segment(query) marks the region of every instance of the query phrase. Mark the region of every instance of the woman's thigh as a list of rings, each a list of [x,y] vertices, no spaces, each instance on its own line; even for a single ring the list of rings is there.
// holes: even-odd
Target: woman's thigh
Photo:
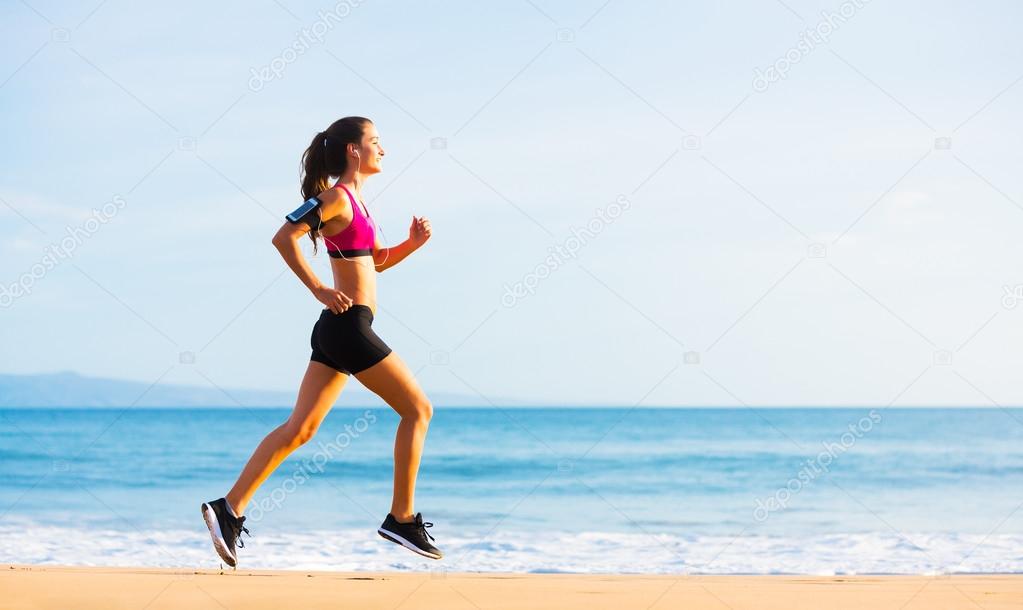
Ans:
[[[411,371],[395,351],[391,351],[384,359],[370,367],[354,374],[358,381],[381,398],[402,417],[432,416],[432,406]]]
[[[303,430],[309,435],[313,434],[337,400],[347,381],[349,376],[319,362],[310,361],[302,381],[294,409],[288,420],[288,425],[295,428],[296,432]]]

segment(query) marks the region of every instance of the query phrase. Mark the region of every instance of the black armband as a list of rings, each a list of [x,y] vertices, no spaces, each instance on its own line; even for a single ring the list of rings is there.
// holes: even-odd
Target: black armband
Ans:
[[[323,202],[317,197],[312,197],[304,202],[304,203],[292,212],[286,215],[286,219],[292,223],[305,222],[311,229],[315,230],[319,228],[320,220],[318,209]]]

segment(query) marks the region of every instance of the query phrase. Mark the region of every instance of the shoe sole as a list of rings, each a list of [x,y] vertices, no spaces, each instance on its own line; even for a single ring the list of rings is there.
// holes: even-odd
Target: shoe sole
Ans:
[[[215,512],[208,503],[202,503],[201,510],[205,522],[209,530],[214,547],[221,559],[231,567],[235,567],[237,562],[236,557],[232,555],[221,533],[221,529]]]
[[[400,545],[420,555],[431,559],[438,560],[442,558],[442,555],[427,552],[419,548],[414,544],[399,535],[379,527],[378,532],[383,538]]]

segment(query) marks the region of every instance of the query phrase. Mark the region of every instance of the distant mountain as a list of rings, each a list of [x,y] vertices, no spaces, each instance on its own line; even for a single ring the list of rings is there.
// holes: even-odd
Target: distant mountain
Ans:
[[[145,407],[197,407],[201,406],[244,407],[293,407],[298,390],[287,392],[208,387],[170,384],[155,384],[106,378],[84,377],[68,370],[59,373],[31,375],[0,375],[0,407],[81,407],[85,408],[138,406]],[[338,406],[383,406],[383,402],[375,395],[351,383],[338,402]],[[487,401],[474,396],[430,391],[430,398],[435,406],[488,406]],[[502,399],[498,404],[508,406],[514,404]]]

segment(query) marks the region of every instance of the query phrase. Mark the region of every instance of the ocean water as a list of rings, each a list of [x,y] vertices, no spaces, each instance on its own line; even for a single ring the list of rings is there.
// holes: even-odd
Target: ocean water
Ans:
[[[242,567],[305,570],[401,570],[618,573],[781,573],[814,574],[1023,572],[1023,409],[863,409],[436,408],[419,474],[416,501],[446,558],[438,562],[423,559],[379,537],[375,530],[390,508],[393,440],[397,417],[389,408],[334,409],[312,441],[293,454],[262,487],[246,514],[251,535],[239,553]],[[0,559],[3,563],[191,567],[219,567],[198,509],[201,502],[224,495],[261,437],[289,415],[286,409],[58,409],[0,410]]]

